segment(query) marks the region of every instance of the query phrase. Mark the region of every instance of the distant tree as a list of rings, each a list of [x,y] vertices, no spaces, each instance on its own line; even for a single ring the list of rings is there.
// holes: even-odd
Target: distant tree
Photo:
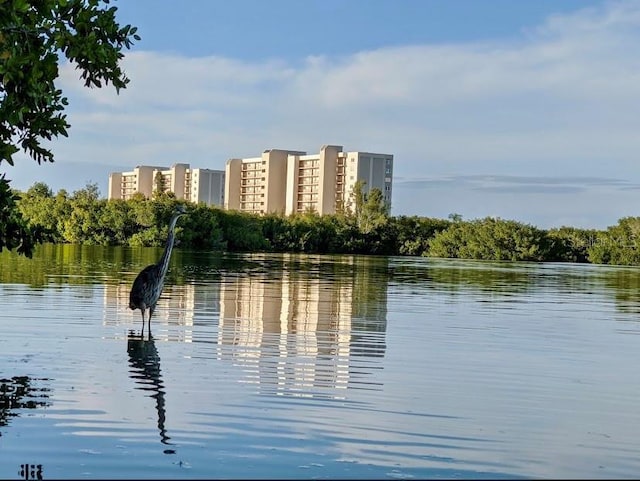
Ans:
[[[547,234],[551,242],[551,260],[565,262],[573,262],[584,263],[589,262],[589,249],[597,240],[599,236],[599,232],[594,229],[582,229],[566,226],[558,228],[554,228],[547,231]]]
[[[55,213],[56,198],[54,198],[53,193],[49,186],[43,182],[35,182],[25,193],[21,193],[18,203],[19,212],[30,226],[39,228],[43,235],[43,240],[50,241],[54,241],[58,240],[57,231],[57,217]]]
[[[372,188],[369,192],[365,192],[366,181],[358,180],[353,187],[348,199],[346,217],[355,221],[357,226],[363,233],[367,233],[371,230],[378,224],[384,223],[389,216],[389,206],[385,201],[382,192],[379,188]]]
[[[346,205],[346,214],[349,216],[355,216],[355,218],[358,218],[362,210],[364,203],[365,199],[364,188],[367,183],[361,180],[357,180],[353,186],[351,191],[348,195]]]
[[[0,250],[6,248],[10,250],[15,248],[18,253],[31,257],[34,248],[36,244],[41,238],[39,231],[30,227],[19,211],[17,204],[21,197],[9,187],[10,181],[5,180],[5,173],[0,178]]]
[[[222,232],[222,238],[221,243],[228,251],[264,251],[269,249],[269,242],[265,237],[262,230],[262,218],[255,214],[245,212],[235,211],[217,210],[217,224]]]
[[[428,251],[430,242],[436,233],[446,229],[452,222],[448,220],[413,216],[398,216],[391,219],[396,226],[396,253],[400,255],[411,255],[418,256],[423,255]]]
[[[364,195],[364,201],[357,217],[358,221],[358,225],[361,231],[366,234],[379,227],[387,223],[389,216],[389,206],[385,201],[382,192],[379,188],[374,188]]]
[[[607,230],[598,233],[587,249],[589,259],[591,263],[621,265],[640,265],[640,217],[625,217],[618,220],[618,225],[610,226]]]
[[[182,228],[181,242],[191,247],[201,249],[219,249],[223,248],[222,231],[219,226],[216,209],[208,206],[204,202],[197,205],[191,203],[188,207],[188,215],[181,220]]]
[[[533,261],[544,261],[549,259],[551,244],[546,232],[528,224],[488,217],[471,221],[452,222],[448,228],[436,233],[430,243],[427,255],[437,257],[443,257],[490,260]]]
[[[74,192],[69,200],[71,208],[68,218],[63,222],[64,228],[63,234],[66,242],[85,244],[110,244],[108,236],[102,228],[100,221],[102,213],[107,201],[99,198],[99,190],[97,184],[93,183],[87,183],[85,187]]]
[[[100,193],[99,188],[97,183],[86,182],[85,187],[74,192],[72,196],[72,200],[84,203],[89,203],[94,202],[100,198]]]
[[[126,245],[132,235],[138,232],[139,228],[132,213],[132,204],[122,199],[113,199],[104,203],[104,207],[100,210],[100,216],[97,218],[102,236],[101,243],[112,245]]]
[[[162,172],[158,171],[157,171],[154,177],[154,183],[153,198],[155,199],[162,195],[165,191]]]
[[[53,198],[53,192],[47,184],[43,182],[35,182],[29,190],[25,193],[30,196],[44,198]]]

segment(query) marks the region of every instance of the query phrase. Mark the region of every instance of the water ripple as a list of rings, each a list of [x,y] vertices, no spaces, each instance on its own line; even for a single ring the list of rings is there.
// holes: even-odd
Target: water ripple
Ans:
[[[139,339],[140,313],[128,310],[128,287],[140,267],[128,251],[116,251],[125,260],[116,262],[98,249],[88,249],[78,258],[101,260],[76,264],[72,255],[66,263],[41,257],[21,271],[24,260],[2,258],[16,273],[0,285],[2,337],[0,341],[0,478],[14,479],[20,467],[14,461],[42,464],[44,478],[209,478],[255,478],[257,472],[274,479],[301,477],[374,479],[607,477],[632,478],[640,471],[638,448],[640,377],[635,367],[638,349],[640,281],[635,270],[510,263],[449,262],[444,260],[329,256],[179,254],[175,259],[165,292],[154,315],[152,340]]]

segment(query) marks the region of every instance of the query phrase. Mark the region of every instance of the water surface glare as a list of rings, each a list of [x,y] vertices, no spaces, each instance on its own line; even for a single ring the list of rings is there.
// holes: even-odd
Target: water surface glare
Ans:
[[[140,339],[141,316],[127,307],[129,288],[138,271],[159,257],[159,249],[45,245],[30,260],[7,252],[0,253],[0,479],[109,478],[269,478],[273,479],[364,478],[636,478],[640,470],[640,371],[637,366],[640,349],[640,269],[568,264],[498,263],[391,257],[232,254],[174,251],[165,289],[152,321],[152,340]]]

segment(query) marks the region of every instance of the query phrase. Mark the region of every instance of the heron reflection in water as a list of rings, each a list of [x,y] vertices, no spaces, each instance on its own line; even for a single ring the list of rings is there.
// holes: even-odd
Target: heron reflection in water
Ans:
[[[151,317],[155,309],[163,289],[165,277],[168,269],[170,259],[175,240],[174,231],[178,218],[187,213],[184,205],[178,203],[169,224],[169,231],[164,252],[161,258],[156,264],[152,264],[144,268],[138,275],[134,281],[130,293],[129,308],[133,310],[140,309],[142,317],[142,330],[141,337],[144,337],[145,319],[145,314],[148,308],[148,329],[149,337],[151,337]]]
[[[165,393],[161,375],[160,364],[160,358],[154,342],[151,336],[147,339],[143,339],[142,335],[135,335],[131,330],[127,337],[127,348],[129,356],[130,372],[130,377],[139,385],[138,389],[154,392],[149,396],[155,400],[158,420],[157,424],[162,444],[171,445],[170,440],[165,427],[166,416],[165,403]],[[167,454],[172,454],[176,452],[172,449],[167,449],[163,452]]]

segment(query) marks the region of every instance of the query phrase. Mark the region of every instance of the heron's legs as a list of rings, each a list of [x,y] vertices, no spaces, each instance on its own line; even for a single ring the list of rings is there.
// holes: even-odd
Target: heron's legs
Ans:
[[[150,306],[149,309],[148,328],[150,338],[151,336],[151,317],[154,311],[155,306]]]
[[[141,340],[143,337],[144,339],[145,318],[145,314],[146,310],[145,308],[141,308],[142,324]]]

